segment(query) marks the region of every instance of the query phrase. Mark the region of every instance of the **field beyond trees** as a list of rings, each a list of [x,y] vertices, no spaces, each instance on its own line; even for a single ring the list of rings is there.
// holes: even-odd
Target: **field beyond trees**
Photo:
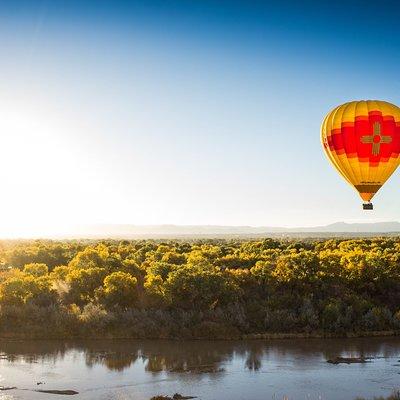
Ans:
[[[400,330],[400,238],[375,238],[351,240],[340,239],[318,240],[238,240],[156,241],[149,240],[61,241],[38,240],[32,241],[0,241],[0,337],[64,338],[83,337],[164,338],[237,338],[247,334],[282,333],[333,335],[358,334],[380,331]]]

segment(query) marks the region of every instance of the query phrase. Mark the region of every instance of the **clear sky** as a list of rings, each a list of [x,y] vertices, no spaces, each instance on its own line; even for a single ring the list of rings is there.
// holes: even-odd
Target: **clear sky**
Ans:
[[[361,210],[361,201],[325,159],[319,140],[319,128],[324,115],[333,107],[343,102],[360,99],[382,99],[400,105],[400,6],[394,1],[300,1],[212,1],[202,0],[121,2],[117,1],[7,1],[0,2],[0,100],[1,164],[0,234],[34,232],[40,233],[49,227],[84,223],[271,225],[276,226],[309,226],[341,221],[399,220],[400,179],[398,170],[375,197],[375,211],[366,213]]]

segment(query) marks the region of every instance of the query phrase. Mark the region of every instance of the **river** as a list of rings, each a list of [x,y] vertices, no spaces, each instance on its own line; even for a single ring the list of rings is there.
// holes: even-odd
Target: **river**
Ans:
[[[59,399],[65,398],[95,400],[127,399],[148,400],[153,396],[162,394],[171,396],[175,393],[196,396],[201,400],[260,400],[277,399],[353,400],[358,396],[371,397],[381,395],[388,395],[394,390],[400,388],[400,338],[359,338],[355,339],[319,339],[224,341],[97,340],[59,341],[0,340],[0,386],[18,388],[0,392],[0,400],[24,399]],[[338,357],[366,357],[365,363],[331,364],[326,361]],[[35,392],[37,390],[67,390],[78,391],[78,395],[70,396]]]

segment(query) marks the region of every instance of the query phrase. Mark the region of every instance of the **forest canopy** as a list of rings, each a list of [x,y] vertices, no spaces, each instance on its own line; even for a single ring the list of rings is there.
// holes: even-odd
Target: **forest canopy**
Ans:
[[[0,242],[0,335],[20,337],[71,337],[232,338],[247,334],[266,333],[313,333],[341,335],[351,333],[396,330],[400,329],[400,238],[350,239],[326,239],[280,240],[267,238],[263,240],[177,240],[159,241],[151,240],[55,241],[45,240]]]

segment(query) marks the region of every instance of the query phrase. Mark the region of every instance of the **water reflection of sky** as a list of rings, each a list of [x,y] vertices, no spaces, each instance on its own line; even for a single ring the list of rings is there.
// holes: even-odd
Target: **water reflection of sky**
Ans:
[[[295,399],[352,399],[359,396],[385,395],[400,385],[399,372],[400,339],[390,338],[316,340],[224,342],[197,341],[189,342],[167,341],[80,341],[73,342],[53,341],[0,341],[0,356],[1,385],[33,390],[38,388],[51,389],[73,389],[81,392],[76,398],[92,400],[97,399],[127,399],[146,400],[157,394],[171,394],[178,392],[188,395],[196,395],[203,399],[229,398],[233,400],[246,399],[280,399],[285,395]],[[375,357],[369,364],[332,365],[325,361],[338,356],[355,357]],[[45,398],[50,395],[18,390],[10,392],[0,392],[0,400]]]

